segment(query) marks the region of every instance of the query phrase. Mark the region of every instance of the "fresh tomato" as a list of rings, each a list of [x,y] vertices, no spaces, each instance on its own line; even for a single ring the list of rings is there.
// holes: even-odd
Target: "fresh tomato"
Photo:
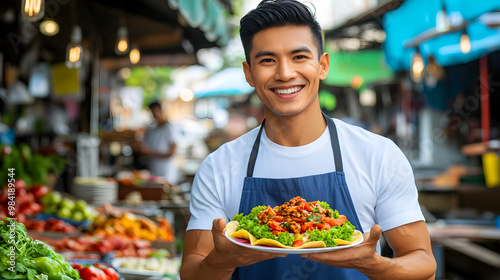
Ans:
[[[27,203],[34,202],[35,200],[34,195],[30,193],[27,193],[26,189],[16,189],[15,194],[15,198],[16,204],[21,205],[25,203]]]
[[[29,209],[31,205],[31,203],[29,202],[25,202],[19,206],[19,212],[20,212],[26,215],[31,215],[33,214],[31,210]]]
[[[39,202],[41,198],[42,197],[48,193],[50,191],[48,187],[44,185],[38,184],[31,186],[30,191],[34,196],[36,201]]]
[[[293,242],[292,246],[294,247],[298,247],[304,244],[303,240],[297,240]]]
[[[45,227],[45,221],[41,220],[27,220],[25,223],[26,228],[29,230],[40,231],[44,231]]]
[[[16,190],[16,191],[20,189],[26,189],[26,185],[25,181],[19,178],[17,179],[16,179],[14,183]]]
[[[105,273],[100,269],[96,267],[92,266],[82,268],[79,272],[80,276],[81,279],[86,280],[106,280],[107,278]]]
[[[3,210],[5,209],[0,209],[0,218],[5,217],[7,217],[7,213]]]
[[[2,148],[2,154],[5,155],[10,155],[12,153],[12,149],[11,146],[5,145]]]
[[[110,280],[119,280],[119,274],[111,267],[107,266],[103,264],[98,263],[94,265],[99,268],[107,275],[107,279]]]
[[[24,224],[26,221],[26,215],[22,213],[16,213],[15,218],[17,218],[17,222],[22,223]]]
[[[83,265],[79,263],[71,263],[72,268],[79,271],[79,270],[83,269]]]
[[[2,190],[2,192],[0,196],[0,203],[6,202],[8,198],[8,184],[5,184]]]

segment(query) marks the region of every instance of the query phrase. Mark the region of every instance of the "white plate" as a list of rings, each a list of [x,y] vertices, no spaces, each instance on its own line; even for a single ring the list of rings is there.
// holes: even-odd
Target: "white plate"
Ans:
[[[349,245],[344,245],[332,247],[316,248],[291,249],[277,247],[273,247],[257,245],[250,245],[250,243],[245,243],[246,239],[235,238],[228,235],[226,231],[224,231],[226,238],[233,243],[238,245],[244,247],[260,251],[275,253],[298,254],[319,253],[326,252],[344,249],[350,248],[356,246],[362,242],[363,242],[364,238],[362,237],[360,241]]]

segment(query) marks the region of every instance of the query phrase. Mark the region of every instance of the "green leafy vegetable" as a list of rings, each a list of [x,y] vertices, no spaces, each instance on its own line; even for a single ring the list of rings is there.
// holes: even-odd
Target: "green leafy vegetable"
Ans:
[[[333,226],[327,231],[321,231],[317,229],[310,232],[306,232],[305,234],[310,237],[310,241],[324,241],[327,247],[337,246],[335,239],[340,239],[348,241],[351,241],[354,231],[354,226],[348,221],[341,226]]]
[[[78,272],[72,268],[67,259],[63,256],[57,253],[51,248],[44,243],[28,237],[25,225],[9,218],[1,218],[0,223],[0,278],[7,279],[49,280],[67,279],[71,279],[75,280],[80,279]]]

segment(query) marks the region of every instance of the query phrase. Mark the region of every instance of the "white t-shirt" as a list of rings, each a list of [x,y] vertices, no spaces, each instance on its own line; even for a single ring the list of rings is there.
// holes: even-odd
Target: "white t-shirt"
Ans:
[[[379,224],[384,231],[406,224],[424,219],[417,199],[418,195],[411,167],[407,159],[399,148],[389,139],[372,133],[359,127],[348,124],[338,119],[334,119],[338,132],[345,177],[357,215],[364,231],[368,231],[374,224]],[[225,218],[228,222],[238,213],[240,201],[250,153],[260,127],[258,127],[235,140],[224,144],[204,160],[198,170],[193,183],[190,206],[191,216],[187,229],[211,230],[214,218]],[[269,140],[264,129],[253,176],[265,178],[290,178],[327,173],[335,170],[330,134],[328,129],[315,141],[304,146],[294,147],[281,146]]]
[[[172,144],[176,143],[176,139],[174,132],[168,122],[159,126],[148,127],[145,132],[144,138],[144,142],[147,147],[157,152],[165,153],[169,152]],[[148,167],[152,175],[164,177],[169,182],[173,184],[177,183],[178,177],[177,169],[175,165],[174,157],[166,158],[150,157],[148,160]]]

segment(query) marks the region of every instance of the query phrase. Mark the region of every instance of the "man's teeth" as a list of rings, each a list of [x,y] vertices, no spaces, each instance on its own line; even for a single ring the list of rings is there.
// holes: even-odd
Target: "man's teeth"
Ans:
[[[274,90],[275,93],[280,94],[284,94],[286,95],[294,93],[299,91],[303,88],[301,87],[293,87],[295,88],[283,89],[278,89]]]

